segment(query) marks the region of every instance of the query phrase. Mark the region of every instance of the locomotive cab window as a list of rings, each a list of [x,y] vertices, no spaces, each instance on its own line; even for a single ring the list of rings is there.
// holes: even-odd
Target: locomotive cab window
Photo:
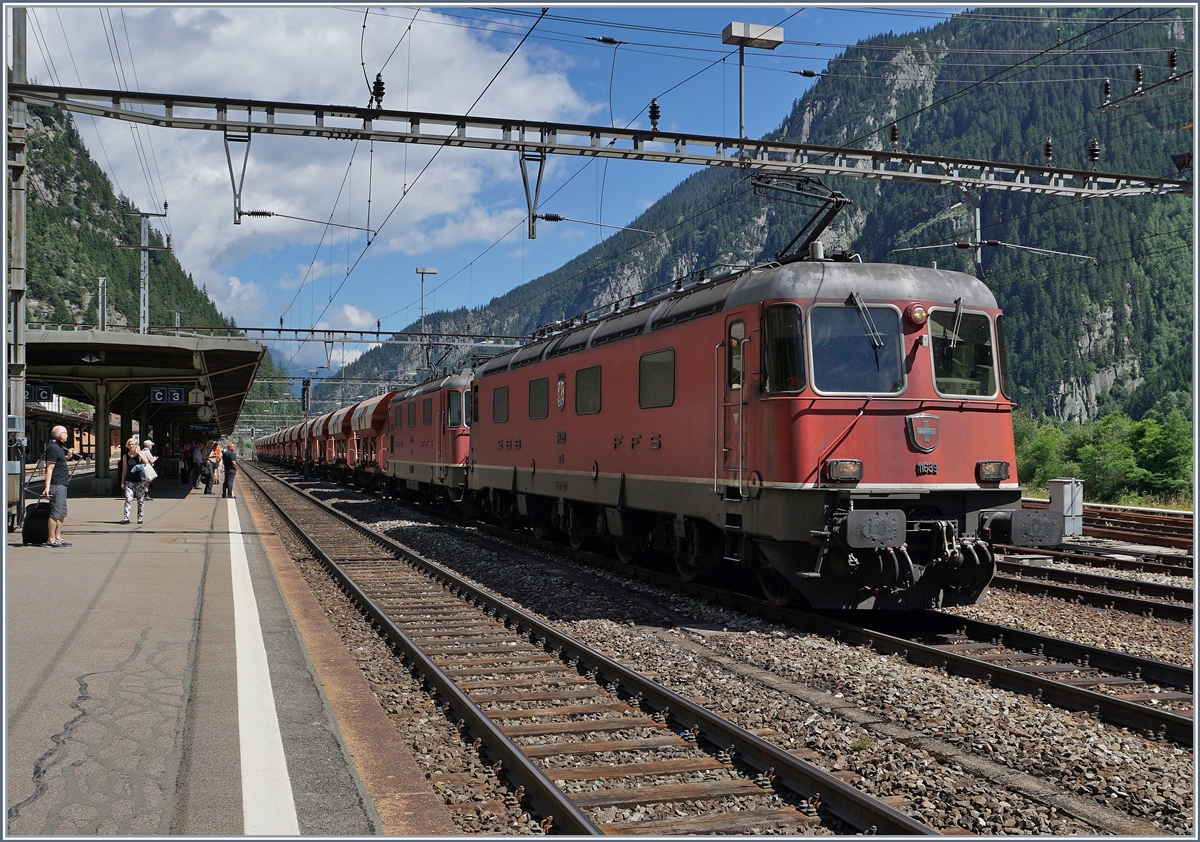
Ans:
[[[462,394],[455,390],[448,391],[448,427],[455,428],[461,426],[462,420]]]
[[[506,423],[509,415],[508,404],[509,390],[507,386],[498,387],[493,390],[492,405],[492,414],[494,423]]]
[[[743,380],[745,357],[744,343],[745,339],[745,327],[744,322],[736,321],[729,326],[727,342],[727,381],[729,389],[741,389]]]
[[[798,392],[805,387],[805,377],[802,311],[797,306],[786,304],[767,306],[764,316],[763,364],[765,390],[769,393]]]
[[[529,381],[528,388],[528,416],[531,420],[547,418],[549,405],[548,396],[548,376]]]
[[[416,404],[414,400],[408,404],[408,426],[413,428],[416,424]]]
[[[665,349],[640,356],[639,365],[639,404],[641,408],[667,407],[673,405],[675,393],[675,349]]]
[[[423,400],[422,411],[422,424],[427,426],[433,423],[433,415],[432,398],[426,398]]]
[[[473,406],[477,398],[477,390],[473,390],[469,393],[464,393],[464,422],[466,427],[471,427],[473,415]]]
[[[941,394],[974,397],[992,397],[996,391],[996,375],[989,317],[985,314],[965,312],[959,310],[932,310],[930,314],[929,325],[936,391]]]
[[[903,359],[899,310],[892,307],[862,305],[858,297],[842,306],[814,306],[809,313],[809,328],[812,356],[813,387],[824,393],[875,394],[896,394],[904,389]]]
[[[575,402],[576,414],[581,415],[599,413],[601,408],[601,367],[597,365],[577,370],[575,378]]]

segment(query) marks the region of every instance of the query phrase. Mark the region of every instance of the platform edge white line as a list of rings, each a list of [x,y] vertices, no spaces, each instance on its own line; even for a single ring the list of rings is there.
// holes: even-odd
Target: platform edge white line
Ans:
[[[228,508],[235,630],[238,712],[244,830],[245,835],[299,835],[299,828],[272,689],[265,647],[235,500],[228,498]]]

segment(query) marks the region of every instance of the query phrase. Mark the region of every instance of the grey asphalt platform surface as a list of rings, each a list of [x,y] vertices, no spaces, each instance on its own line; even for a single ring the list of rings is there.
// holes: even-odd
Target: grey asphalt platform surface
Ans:
[[[6,799],[8,835],[240,835],[244,833],[228,501],[161,477],[152,488],[144,525],[121,525],[122,501],[73,488],[62,536],[74,546],[60,549],[20,545],[20,532],[8,534],[6,552]],[[236,502],[268,662],[271,685],[301,835],[365,835],[379,833],[382,824],[347,753],[341,732],[306,653],[244,499],[240,492]]]

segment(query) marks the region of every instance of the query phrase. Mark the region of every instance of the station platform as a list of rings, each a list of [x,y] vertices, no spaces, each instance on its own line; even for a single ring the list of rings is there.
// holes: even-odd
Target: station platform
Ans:
[[[71,548],[22,546],[19,532],[6,535],[6,836],[159,835],[454,835],[456,827],[398,735],[241,478],[233,500],[160,478],[152,487],[143,525],[121,523],[123,500],[91,496],[88,481],[73,483],[63,533]]]

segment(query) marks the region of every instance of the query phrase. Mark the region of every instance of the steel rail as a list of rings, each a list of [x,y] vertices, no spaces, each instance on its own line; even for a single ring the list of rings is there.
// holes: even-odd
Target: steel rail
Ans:
[[[1081,688],[930,647],[899,636],[890,636],[820,614],[774,605],[757,598],[682,579],[635,565],[627,565],[598,555],[554,545],[557,550],[639,580],[794,627],[815,631],[855,645],[868,645],[885,654],[897,654],[920,664],[938,666],[953,674],[962,675],[1012,692],[1037,696],[1047,703],[1069,710],[1096,713],[1113,724],[1146,732],[1163,733],[1178,744],[1192,746],[1193,724],[1190,718]],[[1090,665],[1124,675],[1140,671],[1145,678],[1178,687],[1195,686],[1190,669],[1073,642],[1036,635],[1008,627],[990,625],[942,614],[962,627],[992,630],[989,639],[1002,634],[1006,640],[1027,642],[1030,649],[1040,645],[1051,656],[1075,662],[1087,657]],[[548,543],[476,522],[482,531],[544,549]],[[880,612],[853,612],[859,621],[881,622]],[[915,623],[918,612],[902,612],[902,619]]]
[[[1045,596],[1071,602],[1175,621],[1190,622],[1194,619],[1194,608],[1192,604],[1181,604],[1151,599],[1145,599],[1100,591],[1087,590],[1037,579],[996,574],[992,582],[992,587],[1037,596]],[[1080,574],[1081,579],[1087,574]]]
[[[543,816],[552,819],[555,826],[570,834],[595,836],[604,834],[520,749],[496,724],[492,722],[420,647],[387,616],[386,612],[367,596],[348,573],[324,551],[258,481],[252,468],[246,474],[263,492],[287,523],[359,605],[416,667],[426,680],[483,742],[491,753],[504,763],[505,775],[523,785],[532,803]],[[396,545],[356,523],[330,507],[277,478],[278,482],[290,488],[308,503],[338,517],[390,552],[396,552]]]
[[[1178,689],[1193,688],[1195,676],[1193,668],[1160,661],[1000,625],[938,612],[929,612],[929,622],[942,632],[963,631],[974,640],[987,641],[1003,637],[1005,644],[1021,650],[1042,652],[1047,656],[1066,662],[1077,662],[1086,658],[1091,666],[1116,674],[1138,673],[1147,681]]]
[[[9,101],[60,108],[73,112],[155,126],[223,132],[244,136],[263,134],[395,142],[509,151],[532,155],[559,154],[715,166],[747,167],[763,171],[885,180],[1076,197],[1192,193],[1192,182],[1170,179],[877,150],[539,121],[275,101],[23,84],[8,85]],[[231,113],[246,116],[235,120]]]
[[[886,618],[869,616],[871,612],[856,612],[854,624],[823,614],[796,612],[795,623],[837,638],[841,641],[871,648],[882,653],[899,655],[912,662],[941,667],[947,674],[964,676],[997,688],[1034,696],[1049,704],[1069,710],[1093,713],[1114,724],[1144,732],[1163,733],[1174,742],[1188,746],[1193,744],[1194,723],[1191,718],[989,662],[984,662],[963,654],[952,652],[880,631],[874,626],[886,622]],[[1056,640],[1055,650],[1061,652],[1073,651],[1075,645]],[[1103,658],[1108,663],[1131,663],[1117,653]],[[1018,640],[1021,634],[1014,629],[1004,629],[1005,640]],[[914,616],[903,618],[915,624],[921,621],[914,611]],[[1105,670],[1101,663],[1092,663],[1089,657],[1088,664]],[[858,617],[857,613],[868,613],[867,618]],[[962,619],[951,615],[943,615],[957,621]],[[1089,646],[1097,653],[1106,651]]]
[[[1186,564],[1170,564],[1159,561],[1149,561],[1123,553],[1109,554],[1101,554],[1094,549],[1088,548],[1088,552],[1063,550],[1052,550],[997,544],[994,546],[1008,556],[1042,556],[1062,559],[1077,563],[1157,574],[1185,577],[1194,577],[1190,557],[1180,557],[1186,560]]]
[[[998,570],[1020,576],[1037,579],[1039,578],[1069,585],[1076,585],[1174,601],[1178,603],[1193,604],[1193,588],[1121,578],[1054,567],[1045,567],[1004,560],[997,560]]]
[[[686,727],[698,729],[698,733],[717,747],[734,746],[739,760],[762,773],[774,770],[774,777],[807,799],[819,792],[822,808],[853,827],[887,834],[940,835],[937,831],[720,717],[591,648],[563,634],[528,613],[484,591],[449,570],[356,521],[322,501],[316,500],[286,481],[274,477],[313,505],[331,514],[469,600],[507,616],[518,627],[540,637],[546,650],[560,649],[562,655],[579,659],[580,663],[596,669],[600,675],[618,682],[632,695],[641,694],[643,703],[668,714],[673,720]],[[450,681],[431,661],[429,669],[446,681]],[[457,712],[454,697],[444,694]],[[400,638],[416,646],[397,628]],[[463,695],[461,704],[473,705]],[[364,597],[362,605],[375,605]],[[375,606],[372,614],[382,611]]]

